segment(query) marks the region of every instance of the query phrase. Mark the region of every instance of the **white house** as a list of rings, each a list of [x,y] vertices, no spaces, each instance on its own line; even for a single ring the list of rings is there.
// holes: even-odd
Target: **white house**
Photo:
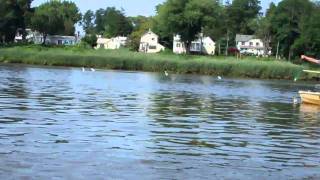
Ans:
[[[190,52],[207,54],[208,55],[214,55],[215,53],[215,42],[209,37],[202,37],[202,35],[200,35],[200,37],[195,40],[191,42],[190,48]],[[182,54],[186,53],[186,49],[185,45],[181,40],[181,39],[180,35],[175,35],[173,39],[173,52],[177,54]]]
[[[246,54],[259,56],[264,55],[264,45],[261,39],[256,38],[254,35],[245,35],[237,34],[236,37],[236,45],[241,54]],[[271,53],[270,51],[269,54]]]
[[[150,30],[147,32],[141,37],[139,49],[140,52],[149,53],[157,53],[164,50],[166,48],[160,44],[159,43],[159,39],[158,35],[154,33]]]
[[[26,34],[25,38],[27,41],[28,42],[32,42],[36,44],[41,44],[43,41],[43,37],[40,33],[36,31],[32,31],[31,29],[27,29],[25,30]],[[19,29],[16,34],[15,38],[15,42],[21,42],[23,40],[23,36],[22,31],[23,30]]]
[[[71,36],[52,35],[51,35],[47,35],[45,44],[56,45],[74,45],[80,42],[80,37],[79,35]],[[26,35],[25,39],[29,42],[33,42],[35,44],[42,44],[44,40],[44,36],[40,33],[36,31],[32,31],[31,29],[26,29]],[[21,30],[18,30],[16,35],[15,38],[15,42],[18,42],[23,40],[23,36],[21,32]]]
[[[102,48],[107,49],[118,49],[122,47],[126,46],[127,42],[127,37],[117,36],[119,37],[109,38],[111,39],[99,37],[98,36],[96,49]]]
[[[68,36],[52,35],[48,35],[46,39],[46,44],[57,45],[73,45],[77,44],[79,40],[78,40],[77,36]]]

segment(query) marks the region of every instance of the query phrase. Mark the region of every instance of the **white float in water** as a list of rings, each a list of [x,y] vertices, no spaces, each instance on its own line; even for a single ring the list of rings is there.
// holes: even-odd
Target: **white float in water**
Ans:
[[[220,76],[216,77],[219,79],[217,80],[222,80],[222,77]]]
[[[82,72],[85,72],[85,68],[83,66],[82,68]]]
[[[165,76],[169,76],[169,74],[166,70],[165,72]]]
[[[97,71],[93,68],[91,68],[89,69],[93,72]]]

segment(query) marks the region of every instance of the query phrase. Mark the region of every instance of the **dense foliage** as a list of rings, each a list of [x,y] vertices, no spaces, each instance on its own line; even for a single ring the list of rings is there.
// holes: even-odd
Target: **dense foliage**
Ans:
[[[12,42],[18,29],[21,28],[23,31],[26,27],[26,23],[28,22],[28,18],[30,17],[30,13],[32,12],[31,5],[32,0],[0,0],[0,43]]]
[[[140,39],[142,35],[150,29],[152,28],[153,20],[151,17],[138,16],[136,17],[131,17],[130,20],[131,21],[133,26],[133,30],[129,37],[129,45],[130,49],[136,51],[139,49]]]
[[[201,32],[203,27],[209,24],[216,24],[219,13],[218,3],[216,1],[208,0],[167,0],[166,2],[158,6],[157,9],[158,14],[155,18],[156,23],[155,23],[157,31],[164,37],[171,37],[175,34],[179,34],[181,36],[181,40],[184,41],[188,50],[191,43],[191,41],[195,39],[197,35]]]
[[[89,10],[84,14],[82,21],[82,25],[84,29],[87,34],[97,34],[102,35],[105,37],[126,36],[130,34],[132,30],[132,24],[129,20],[124,14],[124,12],[117,9],[113,7],[109,7],[105,9],[99,9],[94,13],[93,11]]]
[[[44,40],[47,35],[74,35],[75,31],[75,24],[81,20],[81,15],[78,8],[75,3],[67,1],[50,1],[43,4],[36,8],[34,13],[31,19],[31,23],[30,25],[33,30],[36,30],[44,35]]]
[[[95,35],[90,34],[86,34],[85,37],[82,38],[81,41],[86,44],[90,46],[92,48],[94,48],[97,44],[97,36]]]
[[[105,37],[124,36],[128,36],[130,40],[129,45],[132,50],[138,50],[140,37],[149,29],[160,35],[160,41],[165,47],[172,48],[173,34],[180,34],[185,44],[189,45],[201,32],[206,36],[210,36],[217,44],[219,52],[227,54],[228,47],[235,47],[235,34],[242,34],[255,35],[262,40],[265,46],[265,54],[271,48],[273,55],[288,59],[296,58],[303,54],[320,58],[320,5],[319,1],[309,0],[282,0],[277,4],[271,3],[269,7],[265,13],[261,11],[260,0],[239,0],[227,1],[223,5],[216,0],[168,0],[157,6],[156,16],[150,17],[139,16],[135,17],[127,17],[124,12],[113,7],[108,7],[104,9],[99,9],[95,12],[89,10],[83,16],[81,24],[87,34],[93,35],[98,34]],[[14,36],[17,30],[29,27],[42,33],[45,35],[50,34],[72,35],[75,30],[75,25],[80,19],[80,14],[77,7],[73,2],[52,0],[32,9],[30,6],[32,0],[0,0],[0,43],[11,42],[14,40]],[[88,35],[88,40],[91,40]]]

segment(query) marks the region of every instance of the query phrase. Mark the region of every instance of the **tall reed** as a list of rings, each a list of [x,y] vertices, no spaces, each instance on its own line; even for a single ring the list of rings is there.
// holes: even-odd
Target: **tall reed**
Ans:
[[[303,67],[284,61],[280,61],[269,59],[260,59],[249,57],[239,60],[233,57],[229,57],[223,58],[219,57],[178,55],[168,54],[145,54],[136,52],[132,52],[125,49],[119,50],[91,50],[75,48],[53,48],[37,46],[26,46],[22,47],[0,48],[0,62],[32,64],[39,65],[62,66],[88,67],[112,69],[133,70],[159,72],[168,71],[176,73],[201,74],[208,75],[215,75],[235,77],[266,78],[264,79],[293,79],[302,71]]]

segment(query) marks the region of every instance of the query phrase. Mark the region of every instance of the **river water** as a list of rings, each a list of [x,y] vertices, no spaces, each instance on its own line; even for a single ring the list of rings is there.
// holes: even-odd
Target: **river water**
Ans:
[[[320,107],[305,105],[295,105],[291,102],[299,90],[308,90],[314,87],[312,83],[295,83],[288,81],[275,81],[236,79],[225,79],[219,80],[215,77],[190,75],[168,75],[154,73],[111,71],[82,72],[80,68],[51,68],[11,65],[0,65],[0,179],[171,179],[304,179],[320,179]]]

